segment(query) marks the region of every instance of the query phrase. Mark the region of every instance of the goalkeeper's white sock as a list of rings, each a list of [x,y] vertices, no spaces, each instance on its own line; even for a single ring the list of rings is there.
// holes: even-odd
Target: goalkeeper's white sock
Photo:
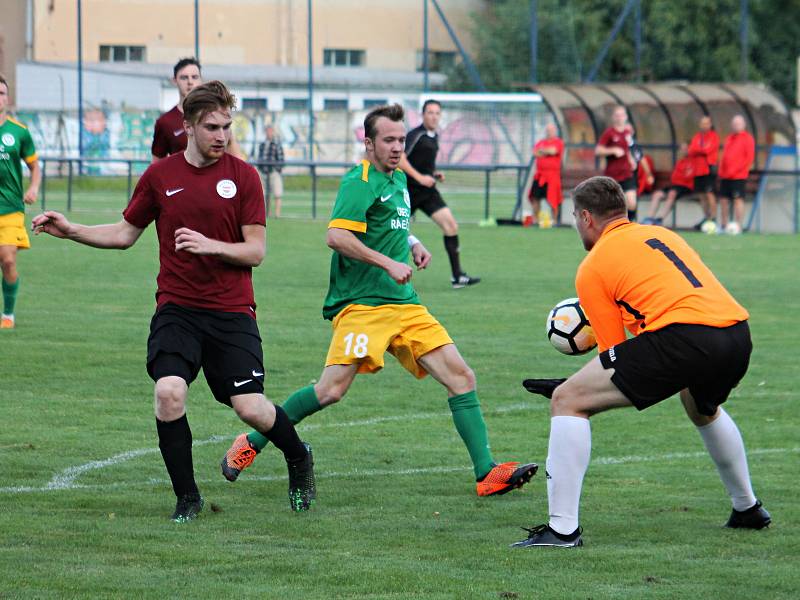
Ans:
[[[559,534],[568,535],[574,532],[578,526],[579,505],[583,478],[589,464],[591,452],[591,427],[588,419],[580,417],[566,416],[556,416],[551,418],[551,427],[546,465],[546,473],[549,507],[549,526]]]
[[[753,506],[756,502],[750,479],[746,455],[742,437],[738,428],[733,420],[721,407],[720,413],[717,419],[710,424],[697,428],[711,457],[715,463],[723,483],[731,498],[734,510],[743,511]]]

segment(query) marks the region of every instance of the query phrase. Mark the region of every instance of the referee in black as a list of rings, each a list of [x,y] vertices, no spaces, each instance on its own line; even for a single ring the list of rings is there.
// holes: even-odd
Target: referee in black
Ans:
[[[400,168],[408,175],[408,188],[411,199],[411,213],[420,209],[436,223],[444,233],[444,245],[450,261],[452,274],[451,279],[452,287],[456,289],[477,284],[481,278],[468,276],[461,268],[459,254],[458,225],[450,209],[443,200],[436,187],[436,183],[445,181],[444,175],[436,170],[436,159],[439,147],[437,129],[441,116],[441,105],[437,100],[429,99],[422,106],[422,124],[408,133],[406,138],[405,153],[400,163]]]

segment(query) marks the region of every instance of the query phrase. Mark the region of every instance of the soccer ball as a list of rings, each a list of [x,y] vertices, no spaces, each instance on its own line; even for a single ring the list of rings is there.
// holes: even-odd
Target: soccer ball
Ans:
[[[580,355],[590,351],[597,346],[595,335],[585,314],[577,298],[568,298],[558,303],[549,313],[546,323],[546,334],[551,343],[558,351],[568,355]]]
[[[725,232],[730,235],[739,235],[742,231],[740,225],[735,221],[730,221],[725,228]]]
[[[716,223],[714,220],[708,219],[702,223],[701,227],[701,231],[706,234],[712,235],[718,233],[718,228]]]

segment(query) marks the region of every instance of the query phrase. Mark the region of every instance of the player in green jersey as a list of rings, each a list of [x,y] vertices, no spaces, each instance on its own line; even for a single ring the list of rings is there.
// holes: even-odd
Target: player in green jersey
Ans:
[[[332,320],[333,334],[324,370],[317,384],[297,390],[282,406],[293,424],[340,400],[346,393],[358,373],[372,373],[382,369],[386,350],[394,355],[404,368],[418,378],[430,374],[446,388],[455,426],[466,446],[472,462],[477,482],[477,494],[483,496],[503,494],[528,482],[537,470],[537,464],[495,463],[489,449],[488,436],[476,390],[475,377],[445,329],[421,304],[410,282],[414,270],[408,265],[409,253],[417,269],[425,269],[432,256],[419,241],[409,234],[411,206],[406,177],[398,166],[404,150],[405,132],[402,106],[392,105],[375,108],[364,121],[366,158],[343,177],[327,233],[327,244],[332,250],[329,290],[323,306],[323,317]],[[222,461],[223,475],[233,482],[268,442],[258,432],[238,436]]]
[[[41,172],[32,138],[27,128],[6,113],[9,102],[9,89],[6,79],[0,74],[0,265],[2,272],[3,311],[0,317],[0,329],[13,329],[15,325],[14,311],[20,282],[16,264],[17,252],[20,248],[29,248],[30,244],[24,221],[24,204],[31,204],[36,201],[41,178]],[[31,179],[27,191],[23,192],[23,182],[21,161],[25,162],[30,171]]]

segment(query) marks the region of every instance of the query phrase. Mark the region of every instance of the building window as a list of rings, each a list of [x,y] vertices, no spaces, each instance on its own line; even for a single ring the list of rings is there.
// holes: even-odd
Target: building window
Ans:
[[[266,110],[268,107],[268,98],[243,98],[242,101],[242,106],[241,106],[243,110]]]
[[[100,45],[99,50],[99,58],[100,62],[145,62],[146,58],[145,46],[106,45]]]
[[[365,51],[352,49],[324,49],[324,66],[349,67],[360,67],[365,66]]]
[[[363,104],[364,109],[369,109],[388,104],[388,99],[364,99]]]
[[[348,110],[348,99],[340,99],[324,98],[324,110]]]
[[[428,50],[429,71],[442,73],[450,71],[455,65],[456,61],[456,52],[452,51],[440,51]],[[420,49],[417,53],[417,66],[416,70],[420,72],[424,71],[424,52]]]
[[[309,103],[307,98],[285,98],[283,103],[284,105],[284,110],[308,110]]]

